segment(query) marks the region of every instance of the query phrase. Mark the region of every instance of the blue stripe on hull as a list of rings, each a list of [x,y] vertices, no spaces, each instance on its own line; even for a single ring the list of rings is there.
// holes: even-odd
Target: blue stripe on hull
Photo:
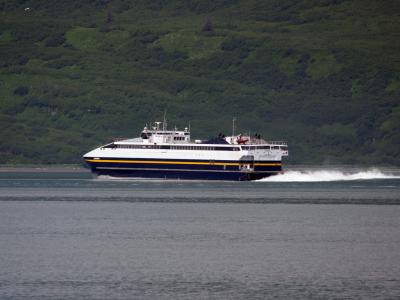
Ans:
[[[170,163],[166,164],[150,163],[152,164],[144,163],[136,163],[114,162],[95,162],[97,163],[87,162],[93,168],[99,168],[108,167],[128,169],[134,168],[137,169],[145,169],[180,170],[202,170],[217,171],[219,170],[236,171],[240,170],[238,165],[229,165],[229,163],[236,163],[238,162],[227,162],[226,161],[227,165],[222,165],[218,160],[218,164],[189,164],[178,164]],[[276,161],[271,163],[279,165],[261,166],[255,165],[254,167],[255,171],[266,172],[273,171],[278,172],[282,170],[281,162]]]
[[[218,165],[207,165],[185,164],[175,164],[171,163],[167,164],[160,164],[154,163],[150,164],[140,163],[106,163],[100,162],[95,164],[97,168],[105,167],[126,168],[156,169],[177,170],[184,170],[188,169],[195,170],[224,170],[224,166]],[[225,170],[229,170],[236,171],[238,170],[238,166],[232,166],[226,165]]]
[[[276,172],[264,172],[260,173],[248,172],[228,172],[194,171],[165,170],[138,170],[104,169],[96,169],[94,172],[98,175],[106,175],[114,177],[121,177],[148,178],[171,179],[199,180],[220,180],[239,181],[243,181],[254,180],[264,178],[276,174]]]

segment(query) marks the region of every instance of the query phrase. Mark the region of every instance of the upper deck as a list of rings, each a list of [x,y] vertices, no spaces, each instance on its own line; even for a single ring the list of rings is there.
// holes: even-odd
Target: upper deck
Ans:
[[[217,144],[221,146],[236,145],[241,145],[245,149],[261,149],[259,146],[263,145],[268,146],[287,146],[287,142],[283,141],[269,141],[262,139],[260,135],[256,134],[251,136],[242,134],[230,136],[226,136],[221,133],[216,137],[208,140],[191,140],[190,131],[189,127],[185,127],[183,131],[176,128],[173,130],[168,130],[166,126],[165,122],[155,122],[150,128],[145,126],[139,138],[121,139],[114,140],[114,144],[151,144],[155,145],[178,144],[182,145],[189,144],[200,144],[213,145]]]

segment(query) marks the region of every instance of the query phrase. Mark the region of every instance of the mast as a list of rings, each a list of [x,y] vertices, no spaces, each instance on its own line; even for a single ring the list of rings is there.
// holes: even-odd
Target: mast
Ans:
[[[166,110],[164,110],[163,125],[163,131],[166,131],[167,129],[167,123],[166,114]]]

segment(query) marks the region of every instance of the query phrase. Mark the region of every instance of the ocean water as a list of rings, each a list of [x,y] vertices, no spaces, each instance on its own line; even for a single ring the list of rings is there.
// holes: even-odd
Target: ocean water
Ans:
[[[0,173],[0,299],[400,299],[400,170],[318,169],[307,169],[288,170],[285,174],[254,182],[228,182],[119,180],[108,178],[93,179],[89,173],[21,172]]]

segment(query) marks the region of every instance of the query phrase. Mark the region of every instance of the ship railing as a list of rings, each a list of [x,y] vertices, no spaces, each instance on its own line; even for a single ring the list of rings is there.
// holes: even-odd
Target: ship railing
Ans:
[[[287,145],[289,144],[285,141],[272,141],[268,140],[260,139],[251,138],[250,140],[250,144],[265,144],[282,145]]]
[[[112,140],[112,142],[116,142],[128,139],[125,137],[114,137],[110,140]]]
[[[289,144],[285,141],[267,141],[267,143],[277,145],[287,145]]]

